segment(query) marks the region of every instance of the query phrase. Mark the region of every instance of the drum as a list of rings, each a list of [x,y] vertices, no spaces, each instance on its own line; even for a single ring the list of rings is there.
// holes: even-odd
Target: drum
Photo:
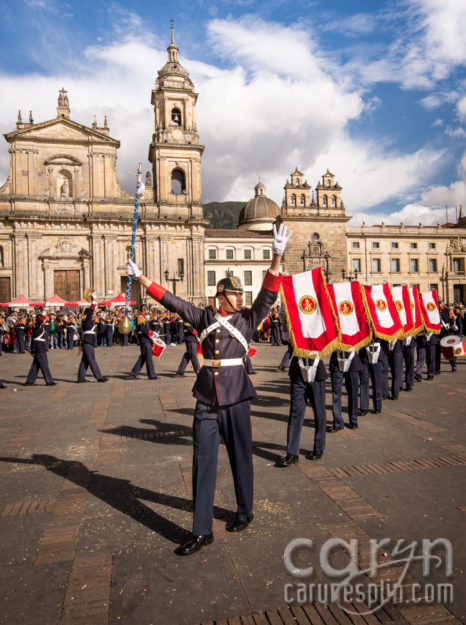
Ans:
[[[166,345],[163,340],[159,338],[155,338],[153,341],[152,353],[156,358],[160,358],[162,354],[166,347]]]
[[[454,335],[449,335],[442,338],[440,342],[441,351],[445,358],[449,360],[466,356],[466,345],[465,341],[458,336]]]

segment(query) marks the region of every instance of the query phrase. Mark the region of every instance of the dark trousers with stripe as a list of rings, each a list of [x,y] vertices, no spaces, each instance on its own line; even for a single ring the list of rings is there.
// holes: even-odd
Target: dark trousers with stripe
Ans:
[[[131,374],[138,375],[142,368],[144,364],[146,364],[147,372],[149,379],[155,379],[157,376],[155,371],[153,362],[152,349],[151,345],[146,342],[140,342],[140,355],[138,359],[131,370]]]
[[[299,455],[300,447],[300,439],[305,415],[306,403],[308,400],[314,412],[315,431],[314,436],[314,449],[322,452],[325,448],[326,426],[325,387],[325,381],[315,381],[311,383],[305,383],[301,379],[291,380],[290,395],[290,410],[287,431],[287,453],[295,455]]]
[[[412,338],[410,345],[403,345],[402,349],[403,351],[403,358],[405,366],[405,381],[406,387],[412,387],[414,384],[414,357],[416,345]]]
[[[27,384],[35,384],[39,370],[42,372],[45,382],[48,383],[53,381],[53,378],[49,368],[48,359],[46,353],[35,353],[33,359],[27,378]]]
[[[237,504],[237,515],[252,516],[253,490],[252,441],[249,399],[224,408],[213,408],[199,401],[197,402],[194,415],[193,432],[193,500],[194,506],[193,535],[206,535],[212,532],[213,510],[220,439],[223,437],[228,454],[233,477]]]
[[[392,377],[392,381],[391,388],[392,396],[398,396],[402,385],[402,376],[403,356],[402,351],[389,351],[389,361],[390,369]]]
[[[84,343],[83,346],[83,352],[82,357],[78,371],[78,380],[83,380],[85,377],[88,368],[90,368],[94,376],[98,381],[103,377],[100,371],[99,367],[95,358],[95,350],[94,346]]]
[[[417,348],[417,360],[415,370],[415,375],[422,376],[423,370],[426,360],[426,356],[427,350],[425,346],[423,345],[418,345]]]
[[[359,373],[360,397],[360,409],[365,411],[369,410],[369,384],[370,380],[369,363],[365,360],[362,364],[362,369]]]
[[[358,417],[358,400],[359,378],[359,372],[348,372],[344,373],[338,370],[331,372],[332,392],[332,406],[334,421],[334,425],[338,427],[344,424],[342,416],[342,388],[344,380],[348,396],[348,410],[349,422],[357,425]]]

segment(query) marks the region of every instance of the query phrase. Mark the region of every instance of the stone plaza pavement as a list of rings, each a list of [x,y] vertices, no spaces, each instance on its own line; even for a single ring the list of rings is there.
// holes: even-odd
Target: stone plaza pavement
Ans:
[[[461,361],[455,374],[444,360],[440,377],[417,384],[412,392],[401,393],[399,401],[385,401],[382,414],[360,417],[359,428],[328,435],[326,452],[320,462],[307,461],[304,455],[313,445],[313,418],[309,407],[303,431],[300,464],[282,470],[274,464],[284,452],[288,407],[289,376],[276,370],[285,349],[260,344],[253,360],[257,373],[252,379],[260,396],[252,406],[255,483],[255,520],[244,533],[230,535],[224,527],[235,511],[234,489],[225,448],[220,449],[214,528],[215,543],[186,559],[173,555],[173,549],[190,535],[191,523],[192,414],[195,402],[191,394],[194,374],[190,368],[185,378],[173,377],[184,347],[171,347],[157,364],[158,381],[124,379],[140,352],[136,346],[97,349],[97,358],[108,383],[75,384],[80,351],[50,351],[49,361],[58,386],[46,387],[41,377],[35,387],[23,387],[31,356],[5,354],[0,359],[0,375],[8,389],[0,391],[0,475],[1,589],[0,622],[11,625],[189,625],[205,623],[221,625],[356,624],[395,623],[416,625],[465,622],[466,606],[465,568],[466,464],[465,428],[466,362]],[[409,593],[417,580],[430,601],[389,604],[364,616],[366,597],[321,603],[308,589],[312,582],[324,586],[337,581],[319,561],[320,548],[331,538],[357,540],[359,568],[369,568],[369,539],[390,539],[381,552],[378,562],[392,565],[375,571],[377,581],[397,580],[406,568],[403,590]],[[421,540],[444,538],[453,544],[453,576],[445,578],[446,551],[437,547],[441,565],[424,576],[419,560],[405,566],[393,549],[398,538],[414,542],[419,556]],[[284,567],[283,553],[289,542],[297,538],[313,539],[313,546],[293,552],[296,567],[315,567],[311,577],[297,578]],[[436,595],[439,582],[451,582],[455,596],[452,602]],[[338,547],[331,559],[336,569],[348,565],[348,556]],[[327,420],[331,425],[331,394],[327,393]]]

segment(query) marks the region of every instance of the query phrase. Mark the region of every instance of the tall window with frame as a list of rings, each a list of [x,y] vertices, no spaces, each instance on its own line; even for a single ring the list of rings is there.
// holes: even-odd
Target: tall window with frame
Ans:
[[[394,273],[400,273],[400,259],[396,258],[392,258],[391,261],[391,272]]]

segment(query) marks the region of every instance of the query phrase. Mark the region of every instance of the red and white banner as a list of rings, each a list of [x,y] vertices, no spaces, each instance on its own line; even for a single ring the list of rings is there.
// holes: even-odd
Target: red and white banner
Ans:
[[[385,283],[377,285],[364,285],[364,296],[366,309],[373,331],[375,337],[387,340],[392,341],[402,336],[403,328],[392,297],[389,284]]]
[[[312,270],[283,278],[281,286],[282,300],[285,305],[289,330],[295,354],[302,357],[310,357],[310,352],[319,352],[321,358],[340,346],[340,337],[335,321],[335,316],[324,279],[321,268],[317,268]]]
[[[370,326],[366,316],[360,283],[358,281],[344,282],[327,285],[330,296],[336,315],[341,335],[341,345],[339,349],[346,351],[356,351],[369,344],[371,340],[372,335]]]
[[[407,285],[392,287],[391,291],[394,303],[402,324],[402,334],[400,338],[405,338],[413,334],[414,327],[413,312],[409,290]]]
[[[419,292],[417,287],[409,287],[412,308],[413,312],[413,316],[414,328],[412,333],[414,337],[416,335],[424,329],[424,324],[421,313],[420,306],[420,299]]]
[[[426,331],[435,333],[436,334],[440,333],[441,323],[438,301],[437,292],[436,289],[420,294],[420,308]]]

